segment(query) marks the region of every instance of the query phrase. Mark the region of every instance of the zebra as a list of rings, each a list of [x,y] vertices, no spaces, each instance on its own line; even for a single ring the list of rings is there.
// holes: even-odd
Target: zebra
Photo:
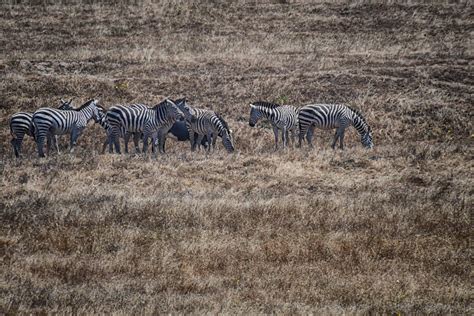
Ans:
[[[189,136],[191,145],[191,150],[195,151],[197,145],[201,146],[202,141],[205,135],[207,137],[208,143],[207,151],[211,151],[211,143],[214,150],[218,136],[221,137],[225,149],[231,154],[235,149],[233,141],[232,132],[229,128],[227,122],[218,114],[210,110],[198,109],[189,107],[186,103],[186,99],[177,100],[177,104],[182,110],[185,115],[189,132]],[[196,135],[197,137],[195,142]]]
[[[282,137],[283,147],[286,147],[288,142],[288,132],[291,132],[292,138],[290,139],[294,142],[295,136],[298,126],[298,110],[296,107],[289,105],[282,105],[261,101],[250,103],[250,112],[249,125],[253,128],[261,118],[265,118],[269,120],[273,128],[275,139],[275,149],[278,149],[278,131],[282,130]]]
[[[44,157],[43,148],[44,139],[53,135],[70,134],[70,152],[73,152],[78,138],[81,134],[91,119],[94,119],[96,122],[100,120],[99,111],[99,107],[97,104],[97,100],[92,99],[83,104],[82,106],[74,110],[63,111],[51,108],[41,108],[34,113],[33,120],[35,131],[35,138],[38,150],[38,154],[40,157]]]
[[[118,137],[122,130],[131,133],[143,133],[143,152],[146,153],[148,145],[148,138],[157,139],[157,142],[160,146],[159,151],[164,154],[164,144],[167,132],[176,120],[182,120],[184,116],[180,109],[176,106],[174,102],[168,99],[166,99],[152,108],[141,108],[129,106],[114,106],[109,109],[106,114],[108,123],[111,127],[111,132],[110,136],[111,141],[109,150],[112,151],[112,141],[115,146],[116,152],[120,154],[120,146],[118,142]],[[153,153],[156,142],[152,141],[152,147]]]
[[[361,137],[361,143],[367,148],[373,148],[372,132],[370,127],[360,112],[346,105],[340,104],[312,104],[301,107],[299,113],[299,145],[300,147],[305,134],[307,136],[307,140],[310,147],[312,147],[312,138],[315,127],[322,129],[337,129],[331,147],[334,149],[339,138],[340,143],[340,149],[343,149],[344,132],[347,127],[351,125],[355,127]]]
[[[111,135],[112,129],[110,124],[108,123],[107,118],[106,111],[100,109],[100,119],[98,122],[101,127],[106,131],[107,137],[103,144],[102,150],[102,154],[105,153],[108,144],[109,145],[112,153],[112,140]],[[125,146],[125,153],[128,153],[128,144],[131,134],[133,135],[133,139],[136,153],[140,153],[139,146],[139,141],[142,136],[142,133],[129,133],[122,127],[119,134],[120,137],[124,138]],[[147,105],[139,104],[133,104],[128,106],[139,109],[148,109]]]
[[[9,122],[10,130],[12,137],[11,144],[13,148],[16,158],[20,157],[21,147],[23,140],[25,134],[30,136],[34,138],[34,134],[33,113],[29,112],[19,112],[11,115]],[[73,98],[69,101],[65,101],[61,98],[61,105],[57,108],[60,110],[69,110],[73,109],[71,105]],[[51,144],[51,140],[52,139],[48,138],[48,151]]]

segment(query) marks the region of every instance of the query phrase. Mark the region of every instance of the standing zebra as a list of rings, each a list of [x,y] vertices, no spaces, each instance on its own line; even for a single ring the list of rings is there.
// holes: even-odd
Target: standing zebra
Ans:
[[[37,144],[39,157],[44,157],[43,149],[44,139],[53,135],[60,135],[70,133],[70,152],[73,152],[78,138],[86,127],[88,122],[93,118],[96,122],[100,120],[99,111],[99,107],[96,100],[89,100],[80,107],[78,109],[63,111],[51,108],[41,108],[34,113],[33,120],[35,131],[35,139]]]
[[[154,138],[158,137],[158,142],[160,146],[160,152],[164,153],[164,143],[166,135],[168,131],[176,120],[180,120],[184,118],[183,114],[178,108],[173,101],[166,99],[152,108],[147,107],[143,108],[128,106],[112,106],[107,113],[107,122],[111,125],[110,144],[110,151],[112,151],[112,141],[115,145],[116,152],[120,154],[120,146],[118,142],[118,137],[122,130],[131,133],[143,133],[143,150],[146,154],[148,145],[148,138]],[[154,153],[155,141],[152,141],[152,149]]]
[[[282,105],[261,101],[250,104],[251,111],[250,112],[249,125],[253,128],[261,118],[265,118],[269,120],[272,125],[275,138],[275,149],[278,149],[278,130],[282,130],[282,137],[283,147],[286,147],[288,142],[288,132],[290,131],[292,135],[292,140],[294,144],[295,135],[298,127],[298,110],[296,107],[289,105]]]
[[[373,146],[371,129],[360,112],[348,106],[339,104],[310,104],[302,107],[299,112],[299,145],[300,147],[305,134],[307,134],[307,140],[311,148],[312,146],[312,138],[314,127],[321,129],[336,129],[336,131],[333,142],[331,146],[334,149],[339,138],[340,144],[340,148],[343,149],[344,132],[347,127],[351,125],[355,127],[361,137],[361,143],[368,148],[372,148]]]
[[[177,105],[182,109],[184,114],[185,114],[187,127],[189,131],[189,137],[191,145],[191,150],[195,152],[196,145],[201,146],[204,136],[207,136],[208,144],[207,150],[210,151],[212,143],[213,150],[215,148],[217,137],[221,137],[225,149],[230,153],[234,151],[235,149],[233,142],[232,132],[223,118],[218,114],[213,111],[201,109],[193,108],[186,104],[186,99],[177,100]],[[197,135],[197,139],[195,139]]]
[[[105,151],[108,144],[109,145],[112,153],[112,129],[110,124],[108,123],[106,113],[104,110],[100,110],[99,113],[101,118],[98,122],[104,129],[106,131],[107,137],[103,144],[102,151],[102,155]],[[139,133],[129,133],[122,127],[119,134],[120,137],[124,138],[125,148],[125,153],[128,153],[128,144],[131,134],[133,135],[133,139],[136,153],[140,153],[139,146],[139,140],[143,134]],[[140,109],[148,109],[147,105],[139,104],[133,104],[128,107]]]
[[[25,134],[30,136],[34,138],[34,134],[33,113],[27,112],[19,112],[12,115],[9,121],[10,130],[12,137],[11,143],[14,151],[15,156],[18,158],[20,155],[22,142]],[[58,109],[61,110],[69,110],[74,109],[71,107],[72,99],[68,101],[61,100],[61,104]],[[52,139],[48,138],[48,151],[51,144],[51,140]]]

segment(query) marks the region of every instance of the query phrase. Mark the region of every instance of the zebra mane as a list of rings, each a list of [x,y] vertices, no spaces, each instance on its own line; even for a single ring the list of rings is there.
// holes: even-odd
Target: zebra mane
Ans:
[[[280,106],[280,104],[274,103],[263,101],[259,101],[252,103],[255,106],[259,106],[267,108],[273,109]]]
[[[152,109],[156,109],[155,110],[162,106],[166,105],[167,101],[166,99],[157,104],[152,107]]]
[[[359,119],[361,119],[363,123],[367,126],[369,132],[371,129],[369,125],[360,111],[350,106],[346,105],[347,107],[348,108],[352,111],[357,115]]]
[[[177,105],[178,103],[185,102],[186,102],[186,98],[184,97],[185,98],[181,98],[176,100],[171,100]]]
[[[92,99],[86,102],[78,108],[74,109],[77,111],[79,111],[90,105],[90,104],[96,100]]]

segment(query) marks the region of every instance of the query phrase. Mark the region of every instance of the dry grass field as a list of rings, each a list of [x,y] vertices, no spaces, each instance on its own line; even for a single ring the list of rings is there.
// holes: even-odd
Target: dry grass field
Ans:
[[[98,1],[71,1],[68,5],[55,1],[2,1],[0,8],[0,257],[0,313],[113,313],[340,314],[376,313],[381,314],[473,314],[472,261],[472,219],[474,184],[473,117],[474,85],[473,8],[469,1],[408,1],[403,4],[381,1],[240,1],[170,1],[133,3]],[[60,138],[64,153],[39,160],[32,139],[25,140],[22,159],[13,159],[7,118],[14,112],[59,104],[58,99],[75,97],[76,106],[90,98],[98,98],[103,106],[136,102],[155,104],[167,96],[174,98],[185,96],[194,105],[222,112],[234,131],[237,151],[229,156],[221,146],[216,153],[190,152],[188,143],[167,142],[167,155],[155,156],[99,154],[105,131],[90,122],[74,154],[66,152],[67,137]],[[260,99],[298,105],[319,102],[347,103],[361,110],[374,131],[374,150],[364,150],[354,129],[347,130],[345,151],[329,149],[333,131],[316,131],[316,149],[273,150],[273,135],[268,124],[248,127],[249,103]]]

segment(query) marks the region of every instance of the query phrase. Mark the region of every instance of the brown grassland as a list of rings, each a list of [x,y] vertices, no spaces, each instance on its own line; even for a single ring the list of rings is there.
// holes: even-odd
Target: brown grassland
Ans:
[[[2,1],[0,8],[0,221],[0,313],[32,312],[89,313],[282,313],[286,314],[395,313],[473,314],[472,262],[473,158],[473,8],[469,1],[408,2],[362,1],[190,1],[170,0],[157,3],[146,1],[136,3],[97,1],[29,1]],[[194,105],[222,112],[235,132],[236,153],[228,155],[223,148],[209,155],[190,152],[188,143],[167,142],[167,154],[155,156],[99,154],[105,131],[92,123],[84,133],[74,154],[67,153],[65,136],[60,139],[63,153],[39,160],[31,137],[23,142],[23,159],[13,159],[7,118],[14,112],[58,104],[59,98],[76,97],[75,105],[97,96],[103,106],[132,102],[157,103],[165,97],[186,97]],[[273,136],[268,123],[255,128],[248,127],[249,102],[260,99],[299,105],[318,102],[346,103],[360,109],[373,129],[375,149],[364,150],[354,129],[347,130],[345,151],[329,149],[333,131],[316,131],[315,149],[273,150]]]

